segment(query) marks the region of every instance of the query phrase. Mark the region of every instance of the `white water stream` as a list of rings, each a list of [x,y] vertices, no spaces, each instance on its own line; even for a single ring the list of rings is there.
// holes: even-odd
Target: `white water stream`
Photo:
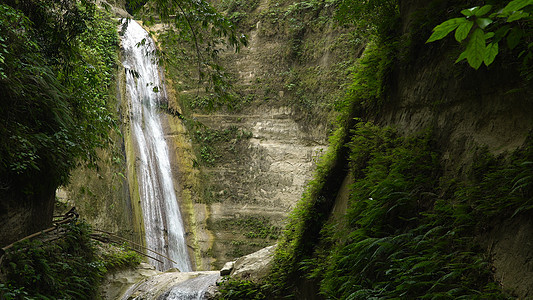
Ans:
[[[165,294],[159,297],[159,299],[172,300],[203,300],[206,292],[209,287],[215,285],[217,280],[220,278],[220,274],[217,272],[216,274],[200,276],[183,282],[176,285],[169,291]]]
[[[173,259],[177,265],[161,257],[162,263],[155,260],[149,261],[161,271],[176,267],[183,272],[192,271],[184,235],[184,229],[173,183],[167,144],[164,138],[158,107],[163,91],[157,60],[154,54],[155,46],[153,41],[146,31],[136,22],[131,19],[122,37],[122,41],[124,52],[123,64],[126,70],[126,88],[130,101],[130,124],[137,153],[136,166],[137,176],[145,229],[146,246]]]

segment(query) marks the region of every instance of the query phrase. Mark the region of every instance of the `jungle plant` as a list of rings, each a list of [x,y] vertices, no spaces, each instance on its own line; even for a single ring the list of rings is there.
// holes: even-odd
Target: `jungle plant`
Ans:
[[[370,36],[375,36],[381,39],[385,40],[396,36],[395,32],[397,25],[399,14],[399,0],[371,0],[367,1],[349,0],[338,1],[337,16],[341,22],[354,23],[364,32],[365,32]]]
[[[93,166],[96,158],[95,148],[108,144],[108,137],[115,124],[110,110],[108,89],[113,79],[118,41],[115,26],[106,14],[95,9],[93,4],[78,5],[71,1],[52,1],[49,6],[39,1],[16,2],[6,1],[13,6],[0,4],[0,45],[1,59],[0,68],[5,75],[0,77],[1,109],[5,113],[0,125],[0,184],[6,189],[17,187],[32,193],[32,177],[47,178],[53,185],[64,184],[67,180],[70,169],[74,167],[78,159],[83,159]],[[72,11],[62,13],[63,9]]]
[[[439,199],[437,187],[440,179],[439,154],[432,149],[431,134],[425,134],[411,138],[400,137],[392,128],[381,128],[369,123],[359,123],[353,131],[350,146],[354,182],[345,221],[346,226],[336,230],[326,226],[323,231],[326,248],[331,247],[326,253],[318,256],[318,268],[309,267],[309,262],[303,261],[302,266],[311,270],[308,276],[321,279],[321,290],[328,298],[357,299],[419,298],[423,299],[448,298],[468,298],[479,295],[483,298],[506,299],[494,283],[487,262],[473,242],[469,227],[458,225],[458,219],[462,219],[453,207],[454,200]]]
[[[215,297],[215,299],[224,300],[237,300],[244,299],[257,300],[268,299],[266,292],[261,284],[256,283],[252,281],[246,280],[242,280],[230,279],[226,278],[218,284],[218,293]]]
[[[433,33],[426,42],[427,43],[436,41],[442,39],[455,30],[454,36],[457,42],[461,43],[465,42],[464,50],[457,59],[456,63],[466,59],[471,68],[478,69],[483,63],[487,66],[491,65],[500,51],[500,45],[505,41],[508,48],[512,50],[516,48],[521,42],[525,42],[518,56],[523,58],[523,65],[529,65],[533,59],[533,47],[531,26],[533,25],[533,0],[514,0],[509,2],[503,9],[497,10],[491,5],[478,6],[462,10],[461,13],[463,17],[454,18],[446,21],[437,26],[433,29]]]
[[[94,245],[89,236],[90,232],[89,226],[84,223],[63,225],[66,232],[65,237],[48,242],[32,240],[19,243],[7,253],[2,264],[3,271],[6,275],[6,283],[0,289],[3,294],[3,299],[94,299],[99,282],[105,271],[104,264],[97,259]]]

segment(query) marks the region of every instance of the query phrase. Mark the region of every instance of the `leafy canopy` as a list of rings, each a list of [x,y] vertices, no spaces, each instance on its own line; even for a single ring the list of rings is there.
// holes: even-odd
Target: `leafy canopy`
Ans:
[[[228,48],[233,48],[237,53],[242,47],[247,45],[247,38],[244,34],[237,32],[236,28],[232,21],[216,10],[208,1],[202,0],[193,1],[189,0],[153,0],[148,2],[140,13],[146,25],[150,25],[156,22],[156,16],[159,22],[170,25],[170,30],[166,30],[167,39],[174,39],[186,44],[192,44],[190,56],[196,56],[199,86],[204,86],[206,91],[216,98],[228,101],[230,100],[228,77],[218,58],[219,54]],[[170,60],[166,52],[161,53],[163,60]]]

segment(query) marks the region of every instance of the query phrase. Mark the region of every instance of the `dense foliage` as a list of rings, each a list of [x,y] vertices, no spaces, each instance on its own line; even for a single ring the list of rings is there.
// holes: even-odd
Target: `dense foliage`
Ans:
[[[129,266],[136,266],[141,260],[137,254],[125,248],[121,251],[98,253],[95,242],[90,238],[91,228],[85,223],[79,222],[61,226],[65,233],[57,236],[50,235],[41,240],[28,240],[16,244],[2,259],[2,271],[5,281],[0,284],[0,298],[5,300],[18,299],[96,299],[99,283],[106,272]]]
[[[54,242],[28,241],[20,243],[8,253],[3,264],[8,267],[3,270],[6,275],[6,282],[2,289],[3,299],[90,299],[94,297],[99,280],[105,270],[102,263],[97,262],[94,247],[89,237],[88,226],[84,224],[66,226],[68,231],[64,238]]]
[[[91,162],[95,160],[95,148],[105,144],[110,130],[114,125],[108,105],[109,96],[108,88],[113,81],[118,41],[115,26],[105,14],[97,10],[94,5],[85,1],[8,1],[0,6],[0,92],[1,96],[0,109],[4,114],[0,123],[0,185],[4,189],[23,189],[31,193],[35,177],[45,178],[53,185],[58,185],[66,182],[70,170],[80,158]]]
[[[237,280],[225,278],[221,282],[217,283],[218,288],[218,292],[215,296],[215,299],[224,300],[242,300],[240,299],[256,300],[269,299],[268,294],[264,287],[260,284],[252,281],[246,280]]]
[[[392,38],[396,35],[399,13],[399,0],[374,0],[364,1],[342,0],[337,1],[337,15],[340,20],[345,23],[349,22],[357,24],[360,30],[361,30],[372,36],[376,36],[383,39],[388,39]]]
[[[314,258],[301,262],[310,277],[320,280],[321,292],[331,298],[349,299],[388,298],[394,297],[470,299],[474,297],[497,299],[506,297],[495,283],[484,252],[475,241],[476,234],[493,221],[495,216],[492,212],[498,211],[499,216],[531,208],[531,172],[526,166],[532,155],[531,142],[508,160],[500,160],[498,167],[481,167],[479,177],[473,181],[458,182],[452,187],[439,171],[440,154],[432,147],[431,134],[407,139],[398,137],[393,130],[361,122],[353,131],[350,157],[354,180],[344,227],[332,223],[323,230],[323,243]],[[483,196],[469,190],[483,187]],[[519,192],[513,192],[513,186],[522,185]],[[503,175],[508,180],[501,180]]]

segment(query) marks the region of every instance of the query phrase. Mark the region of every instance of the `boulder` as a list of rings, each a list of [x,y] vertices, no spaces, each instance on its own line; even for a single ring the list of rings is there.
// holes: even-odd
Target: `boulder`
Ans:
[[[220,274],[221,276],[230,275],[234,268],[235,261],[230,261],[232,262],[227,262],[220,271]]]
[[[270,270],[272,264],[272,260],[276,249],[276,244],[262,249],[258,251],[248,255],[241,257],[235,261],[233,270],[230,274],[231,277],[237,279],[242,279],[256,281],[256,282],[260,281],[267,276]]]

